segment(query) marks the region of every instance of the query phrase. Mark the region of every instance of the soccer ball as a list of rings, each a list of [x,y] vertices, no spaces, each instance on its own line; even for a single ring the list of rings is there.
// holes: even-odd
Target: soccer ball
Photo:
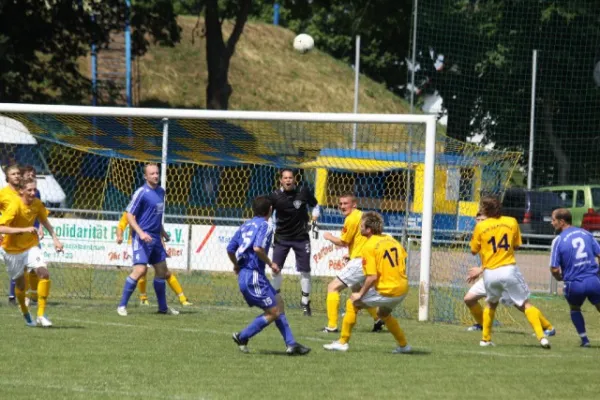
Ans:
[[[314,40],[310,35],[306,34],[303,33],[296,36],[293,43],[293,46],[295,50],[303,54],[313,49],[314,45]]]

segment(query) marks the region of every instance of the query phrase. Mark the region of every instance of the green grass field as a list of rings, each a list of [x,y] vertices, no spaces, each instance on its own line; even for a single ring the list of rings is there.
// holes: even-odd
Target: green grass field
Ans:
[[[498,328],[494,338],[496,348],[479,348],[479,333],[466,332],[464,326],[415,322],[411,320],[400,320],[415,351],[412,355],[394,355],[389,352],[395,347],[390,333],[369,333],[372,323],[367,315],[360,315],[348,353],[328,353],[321,346],[336,338],[318,331],[325,322],[325,314],[318,312],[311,318],[303,317],[297,309],[288,311],[289,320],[298,341],[313,348],[307,357],[285,356],[283,343],[275,327],[269,327],[250,342],[251,354],[241,354],[231,339],[231,332],[241,330],[259,311],[241,307],[195,306],[183,310],[179,316],[156,315],[155,309],[131,305],[128,318],[116,315],[114,301],[66,300],[51,302],[47,313],[56,326],[48,329],[26,327],[17,309],[3,302],[0,306],[0,355],[0,399],[28,399],[32,397],[82,399],[155,398],[184,399],[338,398],[351,399],[378,398],[428,398],[461,399],[496,398],[541,399],[568,398],[597,399],[597,361],[600,356],[600,347],[580,349],[564,300],[556,297],[534,299],[536,303],[554,323],[559,334],[551,339],[552,350],[542,350],[525,324],[517,328]],[[597,313],[587,306],[585,314],[592,343],[600,346],[600,325]]]

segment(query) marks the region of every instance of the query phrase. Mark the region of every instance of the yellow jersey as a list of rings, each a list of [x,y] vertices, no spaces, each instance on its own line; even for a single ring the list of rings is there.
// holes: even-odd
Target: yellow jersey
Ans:
[[[14,201],[10,202],[7,208],[0,217],[0,225],[16,228],[20,228],[33,227],[36,219],[42,221],[46,219],[49,213],[42,202],[35,197],[31,205],[25,205],[20,198],[16,198]],[[12,254],[16,254],[21,253],[39,244],[38,233],[21,233],[19,234],[6,234],[2,242],[2,246],[7,253]]]
[[[352,259],[360,257],[364,245],[367,241],[367,238],[362,235],[360,231],[360,223],[362,216],[362,211],[355,209],[345,218],[342,230],[341,240],[348,244],[348,251],[350,259]]]
[[[377,279],[375,283],[374,287],[381,296],[390,297],[402,296],[408,292],[408,280],[406,274],[406,266],[405,261],[407,254],[402,245],[392,237],[387,235],[374,235],[367,239],[362,251],[363,265],[363,270],[365,275],[377,275]]]
[[[129,224],[127,218],[127,212],[123,212],[122,216],[118,223],[117,228],[122,232],[124,232],[128,225]]]
[[[522,245],[521,235],[518,223],[514,217],[502,216],[498,218],[489,218],[476,224],[470,244],[472,253],[480,255],[483,268],[490,269],[495,269],[507,265],[516,264],[514,253],[515,249]]]
[[[20,194],[9,185],[8,185],[1,189],[0,190],[0,212],[4,212],[7,208],[10,202],[16,198],[20,198]]]

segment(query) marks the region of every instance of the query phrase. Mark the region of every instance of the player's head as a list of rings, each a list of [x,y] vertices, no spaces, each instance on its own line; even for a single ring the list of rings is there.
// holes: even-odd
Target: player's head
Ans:
[[[25,165],[20,168],[20,173],[22,178],[36,178],[36,172],[35,168],[31,165]]]
[[[361,234],[366,237],[370,237],[372,235],[377,235],[382,234],[384,225],[384,221],[382,216],[376,212],[370,211],[362,214],[360,229],[361,229]]]
[[[499,218],[501,215],[501,210],[502,206],[498,198],[493,196],[485,196],[480,199],[479,212],[486,218]]]
[[[475,217],[476,223],[480,222],[486,219],[486,216],[482,215],[482,213],[480,212],[478,212]]]
[[[18,184],[18,189],[21,196],[25,201],[26,204],[29,204],[36,198],[37,180],[33,178],[29,177],[30,178],[25,178],[20,180]]]
[[[295,178],[293,169],[285,168],[280,171],[280,183],[284,190],[287,191],[293,190],[295,186]]]
[[[269,217],[271,213],[271,203],[268,198],[269,197],[263,196],[258,196],[253,200],[252,207],[253,212],[255,217]]]
[[[342,194],[339,198],[338,205],[340,211],[344,216],[348,216],[357,206],[357,200],[354,194],[350,192],[347,192]]]
[[[154,163],[150,163],[145,165],[144,166],[144,178],[150,186],[154,187],[158,186],[158,185],[160,178],[160,174],[158,165]]]
[[[4,171],[5,173],[7,183],[13,187],[14,188],[18,188],[21,177],[20,169],[18,165],[17,164],[13,164],[6,167]]]
[[[561,232],[572,225],[572,214],[568,209],[564,208],[560,208],[552,211],[552,216],[551,223],[557,233]]]

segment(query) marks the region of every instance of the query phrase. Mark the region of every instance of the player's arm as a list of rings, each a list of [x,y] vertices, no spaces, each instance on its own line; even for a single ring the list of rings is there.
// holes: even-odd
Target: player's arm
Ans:
[[[513,249],[515,250],[519,249],[522,245],[522,238],[519,225],[518,224],[515,219],[515,223],[514,225],[515,227],[513,241],[512,246],[513,244]]]
[[[365,249],[362,254],[363,258],[363,265],[365,277],[365,280],[359,292],[351,294],[351,298],[353,302],[359,301],[375,283],[378,277],[377,273],[376,258],[373,249]]]
[[[563,281],[562,271],[560,267],[561,263],[559,248],[560,242],[560,236],[557,236],[553,241],[551,245],[550,269],[551,275],[558,281]]]
[[[57,252],[63,252],[63,246],[55,232],[52,226],[47,217],[48,212],[43,205],[38,215],[38,219],[40,222],[49,233],[53,240],[54,247]]]
[[[17,213],[17,206],[10,203],[6,209],[2,211],[2,214],[0,218],[0,234],[13,234],[30,233],[34,234],[38,231],[33,226],[24,228],[12,227],[10,225],[14,219]]]
[[[127,212],[127,220],[130,227],[132,229],[136,232],[141,240],[147,243],[149,243],[152,241],[152,237],[143,231],[136,221],[135,215],[129,212]]]
[[[229,258],[233,265],[235,274],[238,274],[240,270],[236,254],[236,252],[239,247],[241,243],[241,233],[239,228],[230,241],[227,246],[227,253]]]
[[[123,241],[123,234],[128,225],[127,214],[127,212],[124,212],[121,217],[117,225],[116,236],[116,240],[117,244],[121,244]]]
[[[338,238],[333,235],[329,232],[327,232],[323,235],[324,239],[325,239],[329,241],[335,245],[341,247],[348,247],[348,243],[344,242],[341,238]]]
[[[479,228],[479,224],[477,224],[474,229],[470,243],[471,254],[475,255],[479,254],[479,253],[481,249],[481,240],[479,231],[478,226]]]

